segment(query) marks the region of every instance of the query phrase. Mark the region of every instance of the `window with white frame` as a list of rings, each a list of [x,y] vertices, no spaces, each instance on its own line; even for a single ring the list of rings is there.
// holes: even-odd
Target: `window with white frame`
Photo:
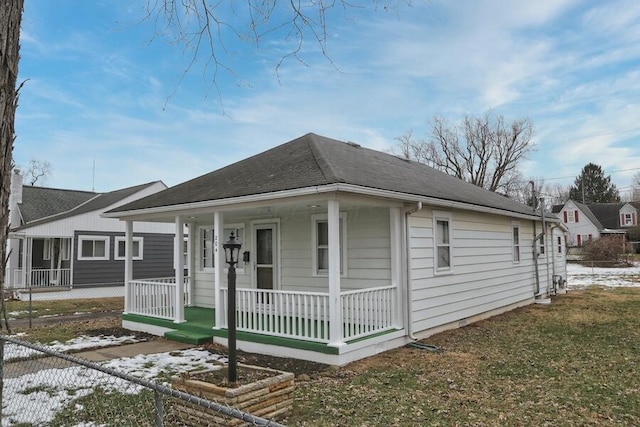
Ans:
[[[622,225],[623,226],[632,226],[633,224],[632,214],[630,213],[624,213],[623,215],[624,221]]]
[[[451,216],[449,213],[439,212],[434,212],[433,224],[434,230],[434,254],[435,252],[434,266],[436,273],[441,272],[446,272],[451,271],[452,264],[451,260],[452,256],[451,233]]]
[[[215,267],[215,259],[214,255],[215,249],[213,239],[213,227],[200,227],[200,254],[201,270],[212,269]],[[222,242],[228,240],[232,232],[238,241],[244,246],[244,239],[245,235],[244,228],[244,224],[233,224],[229,225],[226,225],[221,236]],[[238,268],[237,273],[240,274],[244,271]]]
[[[557,236],[557,244],[558,254],[562,254],[562,238],[561,236]]]
[[[513,263],[520,263],[520,228],[519,224],[512,224],[512,241]]]
[[[109,236],[81,236],[78,237],[78,260],[109,260]]]
[[[327,214],[319,214],[317,215],[312,215],[312,229],[313,271],[315,275],[327,275],[329,267],[329,231]],[[340,213],[339,224],[340,262],[340,270],[341,276],[345,274],[347,262],[346,240],[346,213]]]
[[[52,243],[51,239],[47,238],[43,240],[44,244],[43,245],[43,260],[50,260],[51,258],[52,247]]]
[[[134,236],[132,239],[132,260],[143,260],[143,237],[138,237]],[[116,251],[114,258],[117,260],[125,260],[126,237],[120,236],[115,237]]]
[[[543,235],[541,235],[539,241],[539,249],[538,254],[541,255],[545,254],[545,236]]]

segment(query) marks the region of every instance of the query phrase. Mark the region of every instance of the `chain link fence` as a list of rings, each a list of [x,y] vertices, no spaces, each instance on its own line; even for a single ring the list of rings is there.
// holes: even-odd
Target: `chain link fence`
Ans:
[[[0,398],[2,405],[1,426],[193,426],[228,425],[281,426],[277,422],[254,416],[248,413],[171,388],[169,384],[139,378],[72,355],[61,353],[40,345],[23,341],[11,336],[0,335],[0,374]]]

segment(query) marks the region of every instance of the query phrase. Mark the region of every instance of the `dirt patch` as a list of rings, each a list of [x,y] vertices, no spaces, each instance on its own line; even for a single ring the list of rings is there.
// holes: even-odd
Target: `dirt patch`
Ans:
[[[311,376],[330,369],[331,365],[290,358],[285,358],[241,351],[237,351],[237,359],[238,363],[249,365],[259,366],[292,373],[298,376],[304,374]],[[215,354],[227,356],[227,347],[218,344],[210,343],[203,346],[207,350]]]
[[[259,381],[264,379],[271,378],[280,374],[281,373],[270,370],[257,369],[246,366],[238,366],[237,369],[236,382],[234,383],[229,381],[228,375],[229,373],[228,366],[221,367],[223,368],[203,372],[187,373],[181,375],[183,379],[197,380],[213,384],[222,387],[235,387]]]

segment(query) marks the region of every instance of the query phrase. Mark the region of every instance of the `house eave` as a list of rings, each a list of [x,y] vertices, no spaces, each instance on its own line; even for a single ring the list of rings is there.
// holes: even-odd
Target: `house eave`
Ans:
[[[468,210],[505,216],[522,219],[540,219],[540,216],[534,213],[528,214],[497,208],[478,205],[465,202],[435,198],[426,196],[343,183],[335,183],[333,184],[280,191],[267,193],[181,204],[107,213],[100,214],[103,217],[124,220],[139,220],[154,216],[173,214],[178,215],[182,212],[189,211],[211,209],[221,211],[234,209],[239,205],[244,205],[281,199],[340,192],[400,200],[407,202],[420,202],[433,206],[443,208]]]

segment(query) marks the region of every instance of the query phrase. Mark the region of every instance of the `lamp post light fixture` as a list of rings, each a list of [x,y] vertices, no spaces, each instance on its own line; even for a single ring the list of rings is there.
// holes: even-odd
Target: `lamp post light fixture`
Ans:
[[[238,261],[239,253],[241,246],[241,242],[237,241],[233,231],[232,231],[229,239],[222,244],[225,251],[225,259],[227,264],[229,264],[228,273],[228,302],[227,307],[228,347],[228,381],[234,384],[237,380],[237,368],[236,345],[236,271],[235,266]]]

